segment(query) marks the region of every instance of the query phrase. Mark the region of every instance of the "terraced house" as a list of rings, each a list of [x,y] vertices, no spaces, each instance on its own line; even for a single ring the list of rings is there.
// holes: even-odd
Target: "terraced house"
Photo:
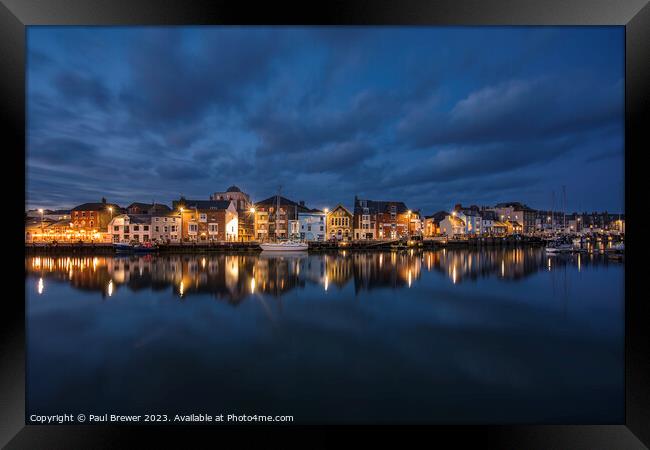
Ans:
[[[126,212],[119,206],[108,202],[102,197],[102,201],[97,203],[85,203],[72,208],[70,220],[75,237],[83,241],[99,241],[110,240],[110,236],[107,233],[107,227],[113,216]]]
[[[275,195],[254,204],[255,215],[255,236],[258,241],[262,241],[280,239],[286,239],[290,237],[296,238],[300,238],[300,227],[299,214],[313,212],[310,208],[306,207],[304,201],[296,202],[281,196]]]
[[[147,242],[151,241],[151,216],[147,215],[125,214],[119,214],[110,221],[107,227],[113,243]]]
[[[340,204],[327,214],[327,235],[329,239],[333,239],[341,241],[348,241],[353,239],[353,214],[346,208]]]
[[[173,202],[173,209],[179,211],[180,219],[181,234],[183,242],[193,242],[204,243],[218,241],[238,241],[238,214],[234,201],[196,200],[189,200],[182,198]]]

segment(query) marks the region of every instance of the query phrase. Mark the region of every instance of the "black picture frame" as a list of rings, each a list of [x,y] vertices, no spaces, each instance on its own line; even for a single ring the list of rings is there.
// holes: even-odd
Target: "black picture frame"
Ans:
[[[25,32],[29,25],[170,25],[201,24],[404,25],[619,25],[625,27],[626,57],[625,108],[625,195],[627,227],[625,290],[625,338],[626,404],[625,423],[608,425],[526,425],[397,427],[389,430],[410,437],[415,432],[430,443],[451,439],[457,444],[475,443],[482,447],[592,449],[645,448],[650,445],[650,366],[648,322],[650,307],[640,281],[640,216],[637,212],[644,204],[639,197],[648,190],[642,187],[643,152],[650,148],[647,135],[650,82],[650,7],[647,0],[604,1],[600,0],[549,1],[529,0],[486,0],[402,1],[366,0],[287,4],[268,2],[253,5],[246,2],[195,1],[190,4],[179,0],[0,0],[0,112],[6,131],[3,135],[5,154],[12,167],[6,173],[11,181],[5,192],[14,193],[17,178],[25,173]],[[131,446],[135,435],[146,438],[149,447],[154,439],[170,444],[170,436],[193,440],[206,433],[244,432],[248,443],[250,429],[262,430],[265,439],[278,430],[306,429],[302,427],[226,427],[222,426],[122,427],[89,425],[69,426],[25,425],[25,338],[24,291],[21,287],[11,294],[4,292],[0,348],[0,444],[10,449],[63,448],[122,448]],[[21,222],[12,218],[9,222],[16,239],[6,238],[17,246],[16,253],[23,254]],[[8,195],[6,208],[23,214],[25,197]],[[309,442],[322,443],[335,437],[327,430],[317,430]],[[386,430],[363,429],[368,437],[384,439]]]

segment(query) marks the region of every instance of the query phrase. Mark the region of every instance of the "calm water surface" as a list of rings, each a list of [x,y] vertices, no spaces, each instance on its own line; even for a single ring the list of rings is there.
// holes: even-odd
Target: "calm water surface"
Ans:
[[[582,423],[621,423],[624,416],[624,263],[593,255],[546,256],[542,249],[455,250],[279,255],[184,255],[32,257],[25,258],[27,305],[27,406],[29,414],[81,413],[92,414],[202,413],[293,415],[296,422]]]

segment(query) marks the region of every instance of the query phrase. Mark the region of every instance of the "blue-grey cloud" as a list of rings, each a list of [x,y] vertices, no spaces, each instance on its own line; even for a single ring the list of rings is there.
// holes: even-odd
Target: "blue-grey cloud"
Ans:
[[[64,207],[101,198],[127,204],[138,199],[170,202],[180,194],[201,198],[235,183],[259,200],[275,193],[279,184],[287,196],[321,207],[342,203],[350,206],[355,194],[377,199],[405,200],[410,208],[432,212],[459,201],[486,204],[516,199],[540,208],[549,207],[551,192],[566,184],[573,207],[615,210],[623,208],[623,123],[624,33],[618,28],[322,27],[29,28],[28,32],[27,137],[27,196],[29,206]]]

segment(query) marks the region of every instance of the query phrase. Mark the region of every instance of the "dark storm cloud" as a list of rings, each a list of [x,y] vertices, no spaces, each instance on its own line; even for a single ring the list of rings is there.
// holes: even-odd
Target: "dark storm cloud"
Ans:
[[[228,108],[241,99],[243,89],[257,82],[265,82],[271,63],[280,43],[268,32],[242,30],[229,33],[208,30],[196,49],[188,50],[183,29],[175,29],[147,30],[129,51],[128,60],[132,78],[121,94],[121,99],[135,121],[155,126],[195,121],[201,114],[213,106]]]
[[[180,180],[190,180],[196,177],[202,177],[206,175],[205,169],[197,168],[194,164],[174,163],[164,163],[156,167],[156,173],[161,177],[169,179],[173,181]]]
[[[73,139],[63,138],[51,138],[35,143],[31,146],[29,157],[32,159],[54,165],[62,165],[72,163],[82,163],[86,164],[90,162],[96,154],[97,150],[93,145]]]
[[[578,143],[578,139],[563,138],[541,142],[533,142],[527,141],[458,147],[454,146],[431,152],[433,156],[421,158],[417,167],[411,167],[401,172],[398,168],[387,182],[392,185],[404,185],[472,178],[520,169],[539,162],[548,162],[569,151]]]
[[[29,204],[69,206],[85,201],[97,201],[104,193],[111,200],[127,204],[138,199],[170,202],[181,194],[202,198],[236,183],[258,200],[274,194],[280,184],[285,195],[321,207],[351,203],[355,194],[377,199],[405,200],[410,207],[430,212],[461,202],[489,204],[514,199],[547,208],[551,191],[564,184],[577,203],[597,209],[618,209],[623,203],[623,32],[615,28],[547,28],[251,27],[87,28],[29,29],[28,93],[27,190]]]
[[[98,78],[88,77],[69,71],[65,71],[57,74],[53,80],[53,84],[66,102],[88,101],[93,102],[98,108],[105,108],[109,100],[109,90]]]
[[[398,126],[401,139],[414,147],[425,147],[437,144],[498,142],[528,139],[544,139],[597,128],[622,119],[622,80],[608,86],[575,77],[571,79],[553,77],[531,80],[510,80],[495,86],[488,86],[472,93],[457,103],[450,111],[418,110],[403,120]]]
[[[395,100],[388,96],[382,96],[372,92],[364,91],[354,96],[349,103],[338,109],[330,111],[315,107],[287,112],[276,112],[273,105],[267,105],[248,119],[249,128],[256,133],[261,142],[256,154],[263,156],[280,152],[291,153],[317,149],[331,143],[344,142],[361,135],[368,135],[379,131],[385,126],[390,117],[395,115],[399,105]]]

